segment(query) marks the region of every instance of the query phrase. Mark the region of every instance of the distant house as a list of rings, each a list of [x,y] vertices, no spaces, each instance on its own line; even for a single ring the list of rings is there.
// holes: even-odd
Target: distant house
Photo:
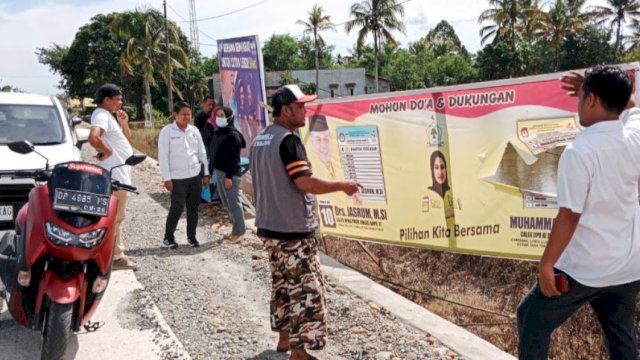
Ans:
[[[375,77],[370,75],[366,75],[366,80],[365,93],[369,94],[374,93],[376,93],[375,78]],[[379,77],[378,79],[379,93],[391,92],[390,85],[390,81],[386,79]]]
[[[320,99],[353,96],[375,93],[375,87],[373,77],[366,75],[364,68],[348,68],[350,69],[328,70],[319,70],[319,80],[318,95]],[[281,80],[284,73],[281,71],[265,72],[265,85],[267,98],[269,100],[277,88],[281,86]],[[315,70],[292,70],[290,73],[291,78],[299,80],[298,84],[302,87],[311,83],[315,83]],[[213,74],[213,90],[218,102],[221,91],[219,74]],[[390,82],[379,77],[380,92],[386,92],[390,91]]]

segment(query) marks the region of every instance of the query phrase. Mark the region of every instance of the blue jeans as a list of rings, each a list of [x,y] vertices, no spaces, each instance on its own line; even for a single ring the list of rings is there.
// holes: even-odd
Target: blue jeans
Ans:
[[[240,178],[236,176],[233,177],[232,182],[233,186],[229,189],[225,188],[224,184],[226,176],[224,172],[217,169],[215,169],[217,180],[218,191],[222,204],[228,209],[230,218],[233,225],[231,235],[244,235],[246,231],[245,226],[244,211],[239,196],[239,190]]]
[[[569,291],[559,296],[553,297],[547,297],[542,293],[537,283],[520,303],[517,310],[517,319],[519,343],[518,348],[519,359],[547,359],[551,333],[564,322],[581,307],[587,303],[592,307],[598,318],[605,336],[605,341],[611,359],[637,359],[638,355],[636,333],[635,329],[636,305],[636,297],[640,289],[640,281],[619,285],[600,288],[586,287],[567,275],[569,282]]]

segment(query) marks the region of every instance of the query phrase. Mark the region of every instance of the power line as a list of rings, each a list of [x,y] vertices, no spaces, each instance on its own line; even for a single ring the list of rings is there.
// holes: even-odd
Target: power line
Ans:
[[[180,22],[191,22],[185,19],[180,13],[168,4],[166,5],[180,18],[184,20]],[[208,38],[214,41],[217,41],[217,39],[216,39],[199,29],[198,28],[198,32]],[[212,46],[217,47],[217,44],[214,44],[200,43],[200,45],[208,46]]]
[[[254,7],[266,2],[270,0],[263,0],[248,6],[238,9],[225,13],[205,18],[199,19],[194,20],[198,22],[202,21],[206,21],[215,19],[223,17],[237,13]]]

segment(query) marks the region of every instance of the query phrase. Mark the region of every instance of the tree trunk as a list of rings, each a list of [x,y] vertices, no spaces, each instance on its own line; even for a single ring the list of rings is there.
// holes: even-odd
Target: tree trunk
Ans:
[[[621,19],[618,19],[617,23],[616,38],[616,59],[618,59],[618,57],[621,52]]]
[[[559,46],[560,46],[559,42],[556,42],[554,49],[555,51],[554,57],[555,57],[554,71],[558,71],[559,65]]]
[[[316,94],[319,94],[319,68],[320,64],[319,57],[320,57],[319,50],[319,45],[316,32],[314,28],[315,51],[316,53],[315,59],[316,79],[316,91],[315,89]]]
[[[378,75],[379,55],[379,51],[378,36],[377,32],[374,31],[374,43],[375,63],[375,83],[376,93],[379,93],[379,82]]]
[[[151,124],[153,124],[152,107],[151,102],[151,98],[150,85],[148,79],[148,74],[145,73],[144,77],[143,84],[145,91],[145,98],[146,102],[145,106],[145,110],[149,112],[148,116],[151,120]]]

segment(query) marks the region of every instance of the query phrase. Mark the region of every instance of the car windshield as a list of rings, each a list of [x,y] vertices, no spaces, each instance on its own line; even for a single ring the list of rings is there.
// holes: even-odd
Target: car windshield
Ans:
[[[35,145],[46,145],[59,144],[64,141],[64,134],[62,121],[55,106],[19,105],[8,105],[0,104],[0,145],[5,145],[13,141],[27,140],[31,142]]]

